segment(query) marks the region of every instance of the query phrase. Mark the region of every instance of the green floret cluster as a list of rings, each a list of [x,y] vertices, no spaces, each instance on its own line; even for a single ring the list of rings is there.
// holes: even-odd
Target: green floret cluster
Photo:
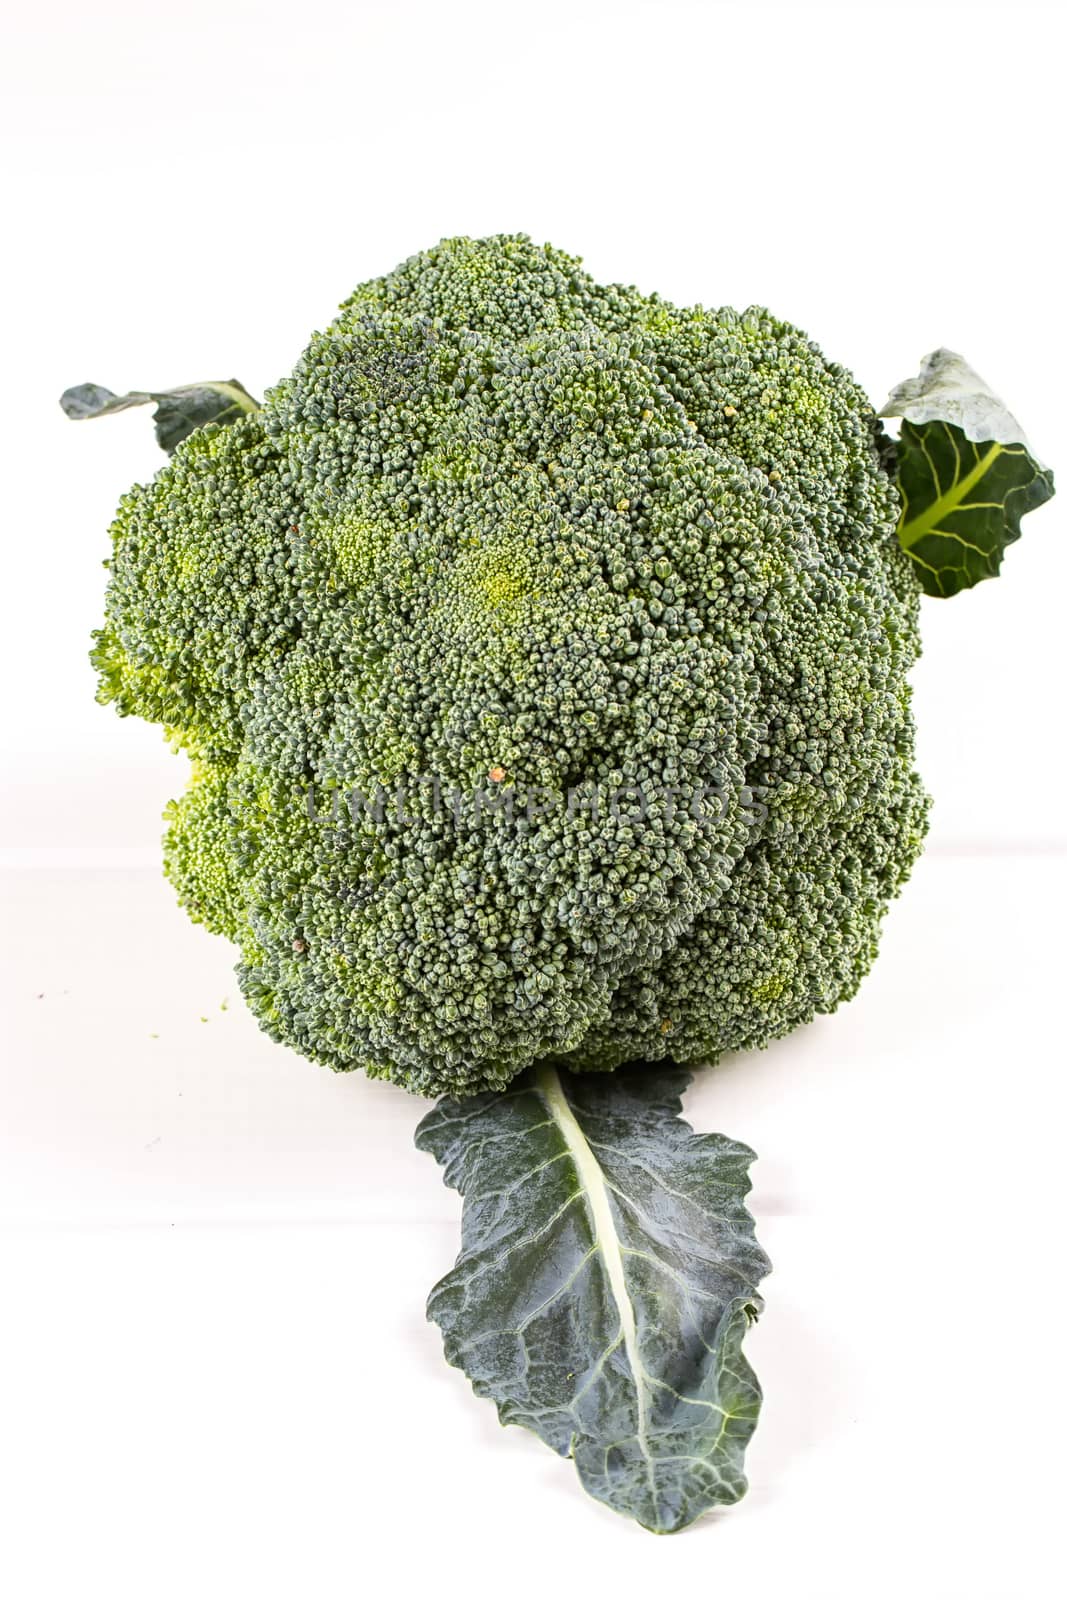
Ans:
[[[152,483],[125,496],[114,525],[106,622],[94,649],[102,700],[165,726],[193,758],[193,784],[170,809],[166,869],[188,911],[238,945],[241,990],[268,1033],[336,1069],[360,1067],[426,1094],[500,1088],[536,1059],[600,1070],[636,1059],[710,1060],[725,1050],[761,1045],[849,998],[872,962],[883,915],[922,847],[927,802],[915,772],[907,674],[918,652],[918,581],[895,536],[898,496],[881,462],[879,426],[855,381],[794,329],[763,311],[680,309],[629,288],[596,285],[573,258],[518,236],[447,241],[358,290],[257,413],[191,434]]]

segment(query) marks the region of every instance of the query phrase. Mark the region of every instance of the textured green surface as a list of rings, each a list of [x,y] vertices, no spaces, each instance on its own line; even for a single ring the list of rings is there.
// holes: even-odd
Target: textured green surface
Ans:
[[[441,1326],[448,1360],[466,1373],[478,1394],[496,1401],[502,1422],[525,1425],[561,1454],[571,1456],[589,1493],[656,1532],[675,1531],[715,1505],[734,1502],[744,1493],[743,1455],[759,1414],[760,1390],[740,1344],[761,1303],[756,1288],[769,1267],[744,1204],[752,1151],[719,1135],[696,1135],[678,1115],[688,1073],[646,1065],[603,1079],[536,1068],[506,1093],[440,1103],[421,1123],[416,1142],[442,1164],[446,1182],[464,1195],[462,1250],[455,1266],[430,1295],[428,1313]]]
[[[360,288],[256,413],[193,433],[153,481],[126,494],[114,523],[106,619],[94,650],[102,700],[169,727],[194,761],[195,785],[171,809],[166,869],[192,914],[239,945],[242,992],[271,1035],[336,1069],[361,1067],[429,1095],[497,1089],[545,1057],[597,1071],[635,1060],[703,1060],[773,1039],[852,995],[874,957],[882,918],[922,845],[927,804],[915,771],[907,673],[918,651],[919,583],[895,536],[899,500],[881,459],[879,425],[856,382],[798,331],[764,311],[686,309],[588,276],[574,257],[519,237],[449,240]],[[403,787],[405,805],[322,819],[324,797]],[[492,789],[514,812],[434,809],[432,783],[445,795]],[[635,784],[649,802],[643,817],[607,797]],[[527,815],[541,790],[559,797],[547,814]],[[691,803],[709,785],[723,797],[716,810]]]

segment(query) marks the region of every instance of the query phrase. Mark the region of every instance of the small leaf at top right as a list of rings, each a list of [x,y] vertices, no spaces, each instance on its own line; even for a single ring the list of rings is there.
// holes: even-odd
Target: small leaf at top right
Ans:
[[[998,573],[1005,548],[1020,536],[1020,518],[1052,497],[1053,474],[1035,458],[1016,419],[960,355],[941,348],[924,359],[918,376],[895,387],[879,415],[901,418],[900,438],[895,447],[898,485],[902,506],[897,535],[926,593],[946,598]]]

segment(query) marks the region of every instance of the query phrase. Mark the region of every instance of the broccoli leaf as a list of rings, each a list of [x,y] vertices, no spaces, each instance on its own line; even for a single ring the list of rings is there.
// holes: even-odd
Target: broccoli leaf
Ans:
[[[196,429],[208,423],[228,424],[259,408],[259,403],[235,380],[221,380],[180,387],[168,391],[152,392],[133,391],[121,396],[99,385],[87,383],[66,390],[60,399],[61,408],[71,420],[84,420],[155,402],[157,408],[154,419],[157,442],[169,454]]]
[[[762,1305],[756,1286],[770,1268],[744,1204],[752,1151],[722,1136],[694,1133],[679,1115],[688,1072],[644,1065],[607,1074],[574,1075],[538,1066],[503,1093],[442,1102],[420,1123],[415,1142],[442,1163],[446,1183],[464,1194],[462,1247],[455,1265],[430,1294],[428,1314],[443,1330],[446,1358],[468,1375],[477,1394],[495,1400],[501,1421],[529,1427],[562,1456],[573,1456],[582,1483],[593,1496],[657,1533],[678,1530],[713,1506],[738,1500],[744,1492],[743,1453],[757,1421],[761,1393],[740,1343]]]
[[[879,415],[903,419],[896,449],[897,482],[903,504],[897,532],[902,546],[913,561],[925,592],[945,598],[998,573],[1005,548],[1020,536],[1020,518],[1053,496],[1053,474],[1033,457],[1019,423],[961,356],[942,348],[923,359],[919,375],[895,387]]]

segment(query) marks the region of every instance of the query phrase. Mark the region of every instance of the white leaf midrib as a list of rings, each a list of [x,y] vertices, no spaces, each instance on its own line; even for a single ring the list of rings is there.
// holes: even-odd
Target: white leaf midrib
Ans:
[[[647,1435],[647,1404],[644,1373],[639,1350],[635,1311],[626,1280],[621,1248],[604,1173],[568,1101],[557,1071],[542,1064],[536,1071],[537,1085],[569,1151],[593,1221],[595,1246],[603,1258],[606,1279],[618,1313],[623,1346],[633,1378],[637,1410],[637,1440],[646,1459],[651,1461]]]

